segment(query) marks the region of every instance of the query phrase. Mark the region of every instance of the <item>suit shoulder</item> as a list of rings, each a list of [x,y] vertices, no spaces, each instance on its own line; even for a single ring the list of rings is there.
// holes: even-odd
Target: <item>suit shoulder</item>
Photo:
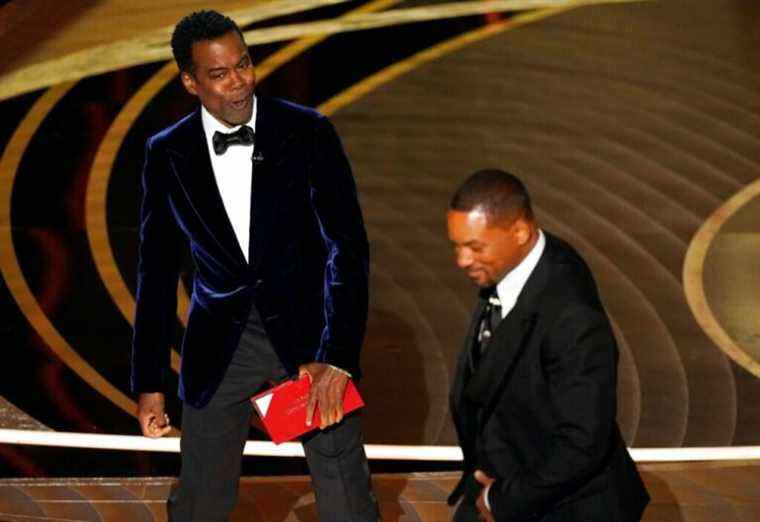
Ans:
[[[152,149],[158,147],[160,148],[172,143],[189,130],[192,120],[196,115],[196,111],[185,116],[179,120],[149,137],[147,141],[147,148]]]
[[[321,114],[315,109],[286,100],[278,98],[269,98],[261,97],[260,101],[262,105],[266,105],[268,110],[277,117],[278,123],[288,126],[313,126],[319,122],[327,120],[327,117]]]
[[[547,294],[568,304],[587,306],[595,308],[601,305],[597,286],[592,273],[586,262],[578,252],[567,242],[550,234],[546,234],[547,238],[547,261],[551,266],[550,277],[547,287]]]

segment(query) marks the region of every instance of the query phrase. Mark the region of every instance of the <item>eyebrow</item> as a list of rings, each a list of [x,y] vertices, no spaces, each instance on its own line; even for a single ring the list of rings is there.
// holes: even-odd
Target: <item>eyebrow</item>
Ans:
[[[213,67],[207,70],[207,74],[212,74],[216,72],[221,72],[229,68],[225,66],[220,66],[218,67]],[[248,53],[244,53],[236,63],[235,66],[239,65],[242,62],[246,60],[250,60],[250,57]]]

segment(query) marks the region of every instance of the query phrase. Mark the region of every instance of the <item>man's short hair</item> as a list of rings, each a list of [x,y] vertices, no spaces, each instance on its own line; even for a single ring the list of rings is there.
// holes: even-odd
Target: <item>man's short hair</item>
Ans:
[[[476,209],[482,210],[485,214],[489,225],[498,223],[511,222],[520,217],[530,220],[534,217],[529,193],[520,179],[510,173],[496,169],[484,169],[476,172],[469,177],[464,182],[453,195],[449,205],[450,210],[469,212]]]
[[[201,10],[187,15],[177,23],[174,29],[171,40],[172,51],[180,71],[187,72],[193,74],[195,69],[193,60],[192,51],[193,44],[202,41],[215,39],[235,30],[243,40],[242,31],[232,19],[216,11],[210,10]]]

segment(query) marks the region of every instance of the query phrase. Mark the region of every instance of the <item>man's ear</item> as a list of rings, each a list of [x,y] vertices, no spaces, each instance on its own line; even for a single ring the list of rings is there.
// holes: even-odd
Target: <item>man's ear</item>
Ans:
[[[528,222],[521,217],[516,220],[514,224],[514,230],[515,238],[518,244],[522,246],[526,245],[529,241],[531,237],[532,233],[532,228]]]
[[[197,95],[196,81],[191,73],[184,71],[180,72],[180,77],[183,85],[188,92],[193,95]]]

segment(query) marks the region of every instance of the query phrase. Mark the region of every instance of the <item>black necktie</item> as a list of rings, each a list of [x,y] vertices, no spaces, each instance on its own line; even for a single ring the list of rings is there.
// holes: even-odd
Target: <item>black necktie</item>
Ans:
[[[485,294],[486,301],[481,314],[477,334],[477,342],[474,343],[472,357],[474,366],[476,366],[488,347],[493,334],[502,318],[501,311],[501,304],[495,288],[493,288]]]
[[[241,145],[253,145],[254,143],[255,134],[252,128],[248,126],[243,126],[235,132],[229,133],[215,132],[212,138],[212,142],[215,153],[218,155],[224,154],[230,145],[240,144]]]

